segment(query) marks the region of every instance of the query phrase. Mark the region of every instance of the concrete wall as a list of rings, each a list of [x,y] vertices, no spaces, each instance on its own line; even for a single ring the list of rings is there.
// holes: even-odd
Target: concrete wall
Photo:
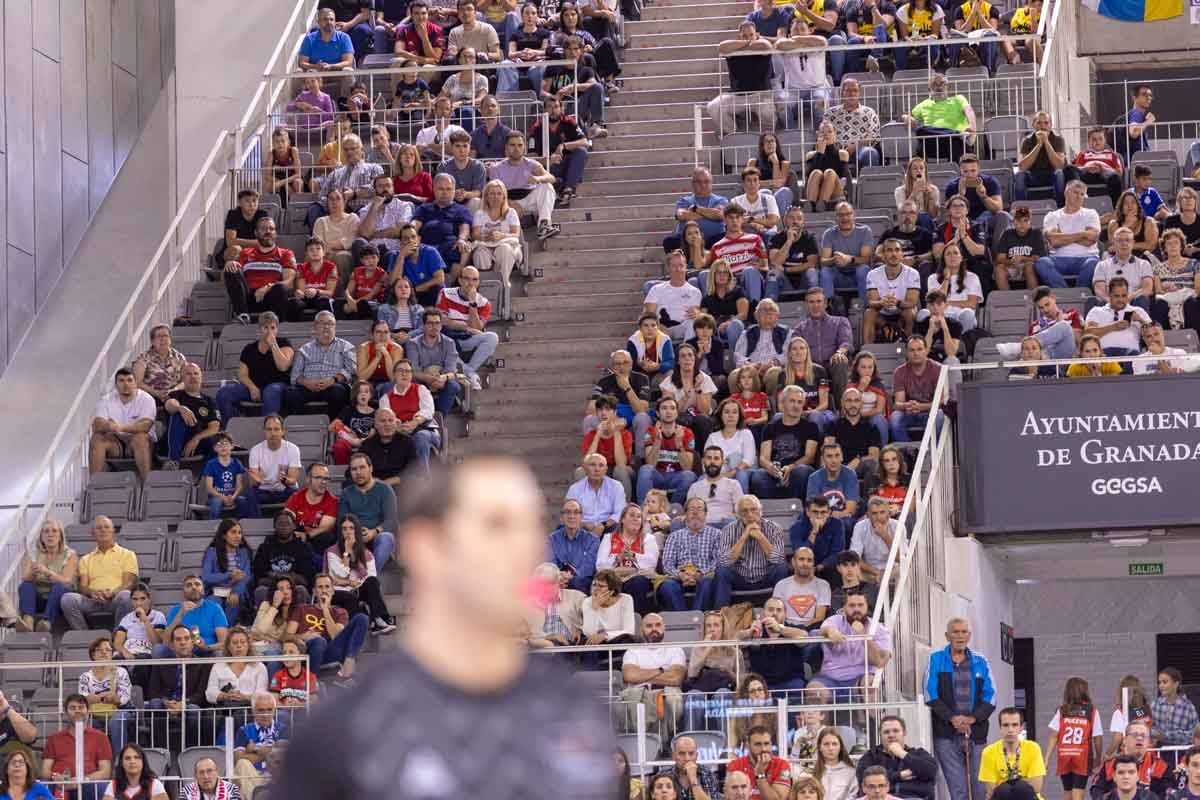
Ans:
[[[173,64],[173,10],[156,0],[5,0],[0,7],[0,90],[4,98],[0,130],[0,316],[0,369],[6,366],[36,314],[50,294],[132,148]]]
[[[1077,581],[1052,581],[1018,585],[1013,609],[1018,636],[1034,638],[1035,682],[1037,717],[1029,727],[1040,743],[1046,740],[1046,727],[1060,699],[1066,678],[1076,675],[1086,678],[1107,730],[1120,678],[1133,673],[1153,692],[1156,665],[1156,634],[1194,632],[1200,619],[1200,578],[1139,579],[1135,578]],[[1061,783],[1047,779],[1044,792],[1049,800],[1061,797]]]
[[[1192,50],[1194,55],[1200,55],[1200,27],[1188,23],[1186,4],[1183,16],[1168,20],[1137,23],[1112,20],[1078,4],[1078,54],[1123,60],[1127,63],[1138,60],[1154,61],[1179,58],[1177,51]],[[1135,54],[1139,59],[1128,59]]]

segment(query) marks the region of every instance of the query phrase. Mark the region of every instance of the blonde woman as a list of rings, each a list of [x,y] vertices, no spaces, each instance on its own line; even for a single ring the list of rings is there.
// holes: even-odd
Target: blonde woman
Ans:
[[[687,670],[685,706],[688,717],[687,730],[706,730],[705,720],[708,708],[717,704],[707,701],[719,699],[727,703],[737,679],[744,669],[740,651],[736,646],[699,646],[692,649]],[[731,640],[732,636],[727,634],[725,617],[717,611],[708,611],[703,616],[702,637],[704,641],[716,641]],[[723,698],[705,697],[717,693],[725,693]]]
[[[25,557],[22,564],[21,581],[18,590],[18,610],[17,629],[21,631],[50,630],[61,614],[61,600],[63,595],[75,588],[78,566],[78,554],[66,543],[64,526],[56,519],[48,518],[43,523],[33,552]],[[45,619],[35,620],[40,613]]]
[[[636,612],[643,615],[650,613],[653,594],[652,578],[658,561],[659,550],[656,537],[644,535],[643,526],[644,517],[640,507],[632,503],[626,505],[620,516],[617,529],[602,538],[597,552],[596,565],[598,571],[611,570],[621,579],[620,593],[632,596]]]
[[[897,209],[907,200],[911,200],[917,205],[918,213],[927,215],[932,221],[940,216],[941,193],[937,185],[928,180],[925,160],[921,157],[914,157],[908,162],[902,184],[896,187],[894,194]]]
[[[734,349],[737,341],[747,326],[750,304],[734,276],[731,268],[724,259],[716,259],[707,272],[707,279],[700,307],[717,322],[717,334],[722,337],[730,350]]]
[[[810,422],[816,425],[822,433],[837,420],[837,415],[833,408],[832,395],[828,373],[822,366],[813,362],[810,349],[806,340],[798,336],[788,342],[783,379],[780,388],[794,385],[801,388],[805,395],[805,412]]]
[[[508,204],[506,187],[501,180],[491,180],[484,187],[481,208],[474,213],[472,225],[472,238],[475,244],[473,263],[481,271],[490,271],[495,266],[500,272],[505,286],[509,286],[512,270],[523,260],[520,239],[520,222],[516,211]]]

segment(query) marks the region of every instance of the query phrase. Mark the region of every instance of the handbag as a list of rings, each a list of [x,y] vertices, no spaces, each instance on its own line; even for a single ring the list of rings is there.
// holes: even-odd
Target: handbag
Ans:
[[[706,693],[711,693],[722,689],[731,690],[736,688],[735,678],[725,670],[706,666],[702,668],[697,677],[686,679],[682,687],[684,692],[695,691]]]

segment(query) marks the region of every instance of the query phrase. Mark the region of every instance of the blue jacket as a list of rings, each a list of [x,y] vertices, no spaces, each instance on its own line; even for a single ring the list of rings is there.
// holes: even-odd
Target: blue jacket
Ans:
[[[217,554],[214,548],[210,546],[204,553],[201,570],[201,578],[205,585],[205,590],[210,596],[215,587],[227,586],[240,597],[248,598],[253,577],[251,551],[247,546],[238,549],[233,563],[226,565],[230,568],[223,572],[219,568]],[[235,583],[231,579],[230,569],[235,566],[244,572],[243,579]]]
[[[550,535],[547,543],[548,551],[546,560],[553,563],[561,570],[569,568],[574,571],[575,576],[581,579],[589,579],[596,573],[596,560],[600,540],[589,531],[581,529],[573,540],[567,538],[564,527],[560,525]]]
[[[806,514],[802,510],[796,520],[789,529],[789,540],[793,550],[803,546],[813,550],[815,564],[821,569],[819,576],[828,580],[837,573],[836,566],[837,556],[846,549],[848,543],[844,524],[841,519],[829,517],[815,539],[811,544],[808,539],[811,533],[811,524]]]
[[[974,742],[987,743],[989,719],[994,710],[995,691],[987,660],[981,655],[968,649],[973,679],[971,689],[971,708],[969,712],[954,707],[953,672],[954,668],[949,645],[942,649],[931,653],[925,690],[932,717],[934,738],[957,738],[957,733],[949,720],[957,714],[969,713],[976,721],[971,728],[971,738]]]

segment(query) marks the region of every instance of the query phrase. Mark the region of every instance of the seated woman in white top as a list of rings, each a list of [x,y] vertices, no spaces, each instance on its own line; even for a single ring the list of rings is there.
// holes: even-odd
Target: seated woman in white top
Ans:
[[[390,633],[396,629],[385,603],[377,574],[376,562],[370,549],[364,540],[361,523],[355,514],[347,514],[341,522],[339,543],[324,551],[324,570],[333,578],[334,590],[333,604],[343,607],[350,616],[359,613],[366,605],[373,633]]]
[[[741,486],[743,493],[749,493],[750,472],[757,463],[756,445],[752,432],[746,427],[744,415],[741,407],[734,399],[730,398],[721,403],[716,416],[720,428],[709,435],[705,448],[714,447],[719,448],[724,455],[724,464],[721,476],[735,478]]]
[[[254,693],[268,691],[268,677],[266,667],[260,662],[216,662],[210,672],[205,696],[209,703],[233,706],[249,706]],[[251,656],[251,643],[250,632],[244,627],[239,626],[230,629],[226,637],[223,650],[226,657],[236,658]]]
[[[630,595],[621,593],[621,581],[616,572],[610,569],[602,569],[595,574],[591,586],[591,595],[582,601],[582,631],[588,645],[592,645],[616,642],[632,642],[635,635],[635,621],[633,600]]]
[[[701,451],[714,426],[712,417],[713,399],[718,389],[711,377],[700,369],[696,348],[684,342],[676,350],[676,362],[674,368],[659,386],[664,397],[675,397],[679,411],[678,423],[691,429],[694,435],[695,450]]]
[[[652,579],[659,555],[659,549],[655,535],[646,536],[643,529],[644,516],[640,506],[630,503],[624,508],[618,521],[617,529],[603,537],[597,551],[596,566],[598,570],[613,570],[622,581],[620,590],[633,597],[635,610],[644,615],[651,612],[650,602],[653,595]]]
[[[520,237],[521,226],[517,212],[508,204],[507,189],[502,181],[494,179],[485,184],[480,209],[474,213],[471,234],[474,245],[473,263],[482,272],[497,268],[505,285],[509,284],[512,270],[523,261]]]
[[[103,796],[104,800],[114,799],[127,800],[169,800],[165,788],[147,762],[144,750],[138,744],[130,743],[120,749],[113,767],[114,778],[107,784]]]
[[[955,244],[948,244],[942,253],[942,260],[935,272],[928,277],[927,292],[940,291],[946,295],[948,303],[946,316],[959,322],[964,333],[973,329],[977,326],[976,310],[983,299],[982,287],[978,276],[968,268],[960,247]],[[917,317],[919,322],[929,316],[928,310],[922,308]]]

